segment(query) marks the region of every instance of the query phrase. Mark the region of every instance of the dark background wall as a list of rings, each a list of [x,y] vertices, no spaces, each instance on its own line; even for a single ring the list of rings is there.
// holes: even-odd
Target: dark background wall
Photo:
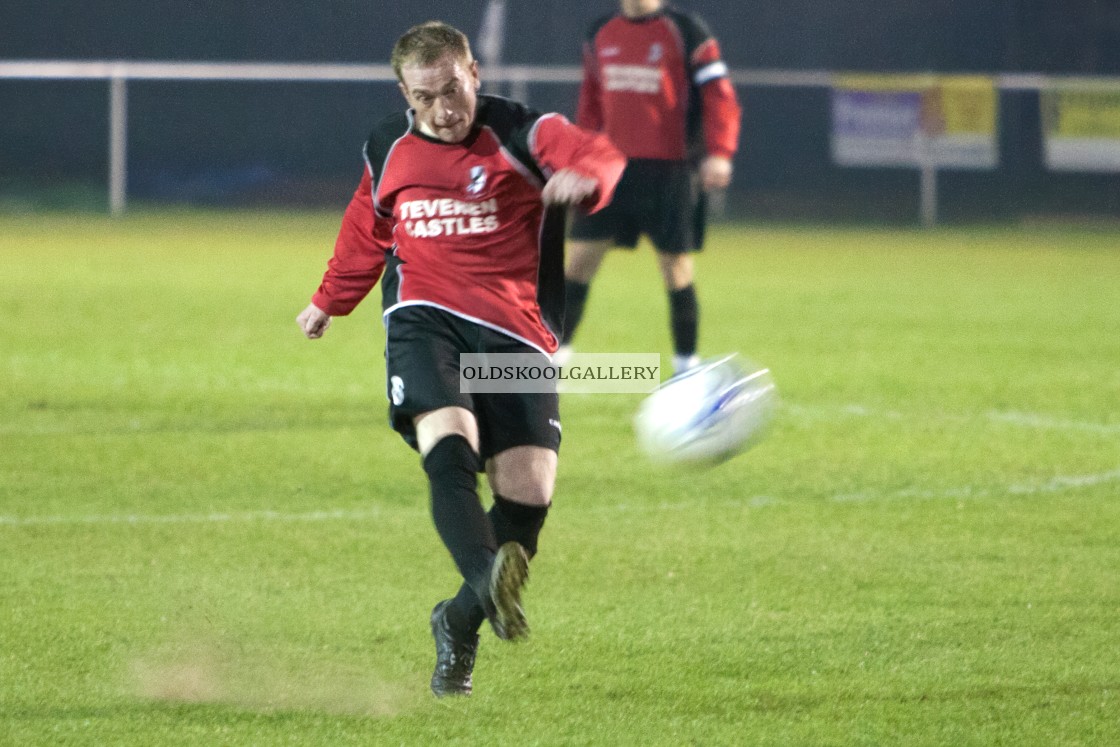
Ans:
[[[1120,3],[1110,0],[784,0],[780,3],[733,0],[694,0],[680,5],[701,14],[716,33],[731,67],[881,71],[1120,73]],[[130,189],[140,197],[220,202],[252,198],[331,202],[341,198],[360,167],[359,149],[369,125],[384,109],[401,105],[396,93],[386,84],[325,84],[132,82],[130,86]],[[200,0],[5,0],[0,15],[0,59],[77,59],[385,62],[394,39],[411,24],[438,17],[476,35],[486,3],[479,0],[414,0],[410,3]],[[836,169],[828,162],[828,92],[784,89],[740,90],[745,106],[744,148],[738,162],[737,193],[748,194],[754,213],[795,209],[800,199],[821,213],[821,195],[844,195],[885,215],[909,213],[917,178],[903,171]],[[107,89],[105,83],[65,81],[0,81],[0,190],[12,191],[33,182],[103,181],[106,167]],[[1048,176],[1038,163],[1037,97],[1018,93],[1001,98],[1003,165],[995,174],[946,174],[944,179],[965,213],[982,193],[981,211],[988,216],[1043,205],[1074,187],[1108,208],[1115,191],[1112,179]],[[614,1],[507,0],[506,62],[575,65],[587,21],[616,7]],[[529,91],[533,105],[572,113],[576,87],[537,85]]]
[[[1120,6],[1115,0],[789,0],[774,2],[732,0],[693,0],[681,6],[702,14],[718,32],[731,65],[749,67],[997,71],[1016,69],[1055,72],[1116,73],[1120,68]],[[253,2],[222,0],[6,0],[0,15],[0,58],[51,58],[336,61],[383,61],[394,39],[412,23],[439,17],[475,34],[486,3],[481,0],[413,0],[406,4],[350,0]],[[610,0],[508,0],[507,56],[512,62],[563,64],[576,61],[578,41],[588,20],[617,6]]]

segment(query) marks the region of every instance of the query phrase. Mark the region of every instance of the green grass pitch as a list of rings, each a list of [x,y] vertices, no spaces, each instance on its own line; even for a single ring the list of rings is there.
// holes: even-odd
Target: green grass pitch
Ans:
[[[455,572],[431,525],[419,461],[386,426],[377,297],[311,343],[293,323],[322,274],[341,212],[292,214],[168,212],[110,218],[58,215],[0,216],[0,743],[119,745],[1120,745],[1120,255],[1116,232],[1049,228],[893,229],[718,226],[698,264],[703,353],[740,352],[771,367],[783,400],[769,439],[749,453],[706,473],[659,470],[638,456],[630,430],[636,395],[566,395],[559,487],[525,599],[534,634],[524,645],[503,644],[485,630],[471,700],[435,701],[426,688],[434,657],[426,622],[430,607],[455,588]],[[577,342],[583,351],[669,353],[665,300],[649,249],[609,256]]]

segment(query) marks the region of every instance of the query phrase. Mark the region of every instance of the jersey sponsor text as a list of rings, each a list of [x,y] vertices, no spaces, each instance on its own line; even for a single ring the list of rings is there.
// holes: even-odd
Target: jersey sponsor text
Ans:
[[[409,235],[420,238],[491,233],[499,228],[497,200],[493,198],[476,202],[463,201],[449,198],[415,200],[403,202],[400,206],[400,216]]]
[[[605,90],[615,92],[627,92],[655,94],[661,90],[662,80],[662,69],[657,66],[635,65],[621,65],[610,64],[603,66],[604,82]]]

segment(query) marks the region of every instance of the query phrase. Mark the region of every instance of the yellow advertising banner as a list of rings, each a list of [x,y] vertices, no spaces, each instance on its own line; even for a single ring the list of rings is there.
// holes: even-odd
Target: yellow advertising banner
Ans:
[[[931,166],[936,168],[991,169],[998,165],[998,95],[993,78],[984,76],[896,75],[843,75],[837,77],[833,87],[832,106],[833,119],[832,146],[834,160],[841,165],[862,166]]]
[[[1120,91],[1068,84],[1069,85],[1044,91],[1041,96],[1042,118],[1044,129],[1044,157],[1047,167],[1053,170],[1102,172],[1106,173],[1120,171]]]
[[[944,132],[948,134],[976,134],[994,136],[996,132],[998,105],[998,98],[992,78],[977,76],[956,76],[941,78],[938,82],[926,95],[938,97],[938,109],[944,125]]]

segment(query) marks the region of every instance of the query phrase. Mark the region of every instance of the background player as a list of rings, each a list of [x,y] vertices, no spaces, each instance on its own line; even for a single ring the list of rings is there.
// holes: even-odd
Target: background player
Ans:
[[[431,22],[410,29],[395,45],[391,60],[410,110],[387,117],[375,128],[366,145],[366,171],[346,212],[323,282],[297,321],[308,338],[321,337],[333,315],[348,314],[381,278],[391,423],[420,454],[429,482],[434,523],[464,580],[456,596],[437,604],[430,619],[438,657],[430,686],[437,695],[470,694],[479,627],[486,618],[499,638],[516,639],[528,633],[519,595],[552,497],[560,438],[557,393],[461,394],[459,353],[553,353],[562,322],[564,207],[578,202],[593,211],[608,203],[626,161],[606,137],[576,127],[558,114],[541,115],[506,99],[478,95],[479,74],[465,35],[444,23]],[[479,500],[476,473],[486,471],[495,500],[488,514]]]
[[[621,0],[621,12],[597,20],[591,27],[583,51],[584,73],[576,119],[581,126],[605,132],[628,157],[628,166],[610,206],[593,216],[577,213],[571,229],[566,276],[567,319],[559,361],[570,355],[570,343],[581,319],[591,281],[611,245],[633,248],[643,232],[653,243],[668,295],[676,371],[696,364],[699,311],[690,252],[701,249],[705,222],[703,192],[728,187],[740,129],[740,110],[715,38],[697,16],[680,12],[658,0]]]

